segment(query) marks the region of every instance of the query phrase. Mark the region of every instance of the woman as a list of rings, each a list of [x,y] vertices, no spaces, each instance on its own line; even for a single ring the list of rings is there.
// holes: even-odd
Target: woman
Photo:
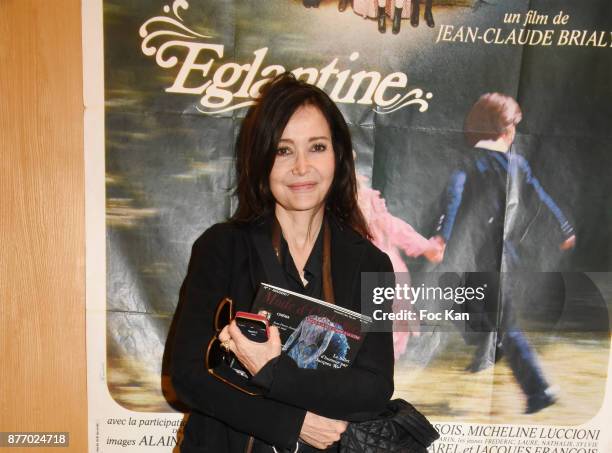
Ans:
[[[269,341],[259,344],[246,339],[233,322],[219,333],[218,337],[252,375],[251,380],[261,388],[262,396],[249,396],[209,375],[203,364],[204,351],[213,333],[213,318],[217,302],[227,295],[234,300],[237,310],[248,311],[260,282],[269,282],[315,297],[322,298],[355,311],[360,311],[360,272],[393,272],[389,258],[368,241],[369,234],[356,200],[357,188],[350,135],[341,113],[325,93],[288,75],[281,75],[265,87],[257,104],[250,109],[243,123],[236,149],[238,207],[230,221],[212,226],[194,244],[187,277],[183,285],[173,348],[172,381],[178,396],[193,409],[184,432],[182,452],[216,452],[337,451],[337,441],[349,421],[366,419],[382,411],[393,392],[393,346],[391,333],[371,333],[366,336],[352,366],[344,369],[300,369],[287,354],[282,353],[277,329],[271,327]],[[272,247],[274,234],[280,236],[279,247]]]

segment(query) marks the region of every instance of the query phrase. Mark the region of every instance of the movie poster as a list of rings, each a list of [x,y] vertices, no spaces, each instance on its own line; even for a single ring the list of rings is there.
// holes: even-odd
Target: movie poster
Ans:
[[[433,453],[594,453],[611,451],[612,389],[610,355],[610,314],[612,291],[612,130],[612,4],[607,0],[385,0],[83,0],[87,246],[87,309],[89,452],[176,451],[188,414],[174,393],[168,375],[170,351],[166,348],[193,242],[207,228],[233,214],[234,143],[242,119],[267,79],[286,71],[325,90],[339,106],[351,129],[359,183],[359,202],[380,248],[390,255],[395,270],[415,287],[433,273],[452,273],[494,293],[502,304],[495,317],[464,304],[459,311],[479,321],[459,326],[455,319],[443,319],[434,330],[423,328],[429,319],[397,320],[395,328],[395,395],[414,403],[434,424],[442,437],[429,449]],[[510,125],[494,137],[480,133],[478,124],[493,124],[500,115],[510,115]],[[477,109],[498,100],[510,110]]]

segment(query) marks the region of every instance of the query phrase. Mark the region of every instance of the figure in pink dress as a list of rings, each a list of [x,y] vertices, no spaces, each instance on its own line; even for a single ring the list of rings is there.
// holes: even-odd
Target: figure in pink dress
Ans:
[[[410,17],[411,11],[411,0],[353,0],[353,11],[357,14],[365,18],[374,18],[378,20],[378,29],[380,33],[386,33],[386,16],[391,17],[393,21],[392,26],[392,32],[395,34],[399,33],[401,24],[401,19],[406,19]]]
[[[372,241],[377,247],[388,255],[392,263],[394,272],[403,274],[407,280],[400,283],[410,284],[408,269],[402,257],[402,252],[409,257],[416,257],[433,253],[438,253],[439,245],[434,239],[427,239],[420,234],[410,225],[401,219],[392,215],[387,209],[385,201],[381,196],[380,192],[369,187],[368,180],[365,176],[357,174],[358,184],[358,202],[373,237]],[[394,321],[393,329],[394,351],[396,360],[404,353],[410,337],[418,335],[419,327],[418,321]],[[394,312],[411,308],[410,301],[401,300],[401,307],[398,301],[394,301],[393,308]]]

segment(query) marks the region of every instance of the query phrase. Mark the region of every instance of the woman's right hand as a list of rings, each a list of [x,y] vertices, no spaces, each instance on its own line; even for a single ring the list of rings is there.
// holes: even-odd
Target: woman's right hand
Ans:
[[[319,449],[323,449],[327,448],[332,444],[340,439],[342,433],[346,430],[348,423],[347,421],[333,419],[324,417],[308,411],[307,410],[300,434],[300,439],[312,446]]]

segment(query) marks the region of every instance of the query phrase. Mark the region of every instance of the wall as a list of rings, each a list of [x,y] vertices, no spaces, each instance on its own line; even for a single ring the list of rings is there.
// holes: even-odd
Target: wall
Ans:
[[[0,170],[0,220],[2,235],[0,242],[0,327],[2,364],[0,368],[0,431],[70,431],[70,448],[61,451],[87,452],[87,420],[85,322],[83,121],[80,0],[1,0],[0,5],[0,148],[2,156]]]

